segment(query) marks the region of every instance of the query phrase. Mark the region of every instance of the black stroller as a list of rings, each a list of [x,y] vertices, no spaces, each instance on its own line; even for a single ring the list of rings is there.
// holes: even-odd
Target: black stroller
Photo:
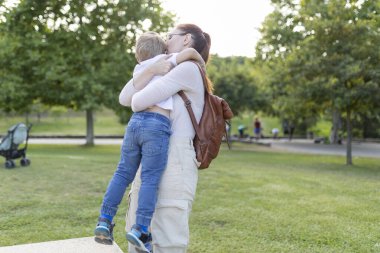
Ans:
[[[0,144],[0,155],[6,157],[5,167],[9,169],[15,167],[15,163],[12,159],[22,158],[20,161],[21,166],[26,166],[30,165],[30,160],[26,158],[26,153],[29,135],[30,130],[32,125],[27,126],[23,123],[19,123],[14,125],[8,129],[8,133],[2,140]],[[23,144],[23,148],[18,147]]]

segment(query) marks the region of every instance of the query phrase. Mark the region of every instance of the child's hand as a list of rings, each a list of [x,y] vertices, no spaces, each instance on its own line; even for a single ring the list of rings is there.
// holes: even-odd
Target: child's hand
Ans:
[[[171,56],[167,55],[169,56],[162,57],[161,59],[149,66],[149,71],[150,71],[155,75],[164,75],[170,71],[173,67],[173,65],[168,61],[166,60]]]

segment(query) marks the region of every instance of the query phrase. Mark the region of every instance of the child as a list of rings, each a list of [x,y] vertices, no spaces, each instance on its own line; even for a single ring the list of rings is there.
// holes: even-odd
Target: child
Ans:
[[[148,230],[155,207],[157,191],[161,176],[166,166],[168,152],[169,138],[171,133],[170,126],[169,114],[173,107],[172,97],[144,111],[134,113],[131,118],[128,124],[122,145],[120,162],[109,184],[103,199],[97,226],[94,232],[96,241],[103,243],[112,243],[113,239],[112,231],[114,226],[113,218],[128,186],[132,182],[141,162],[141,180],[142,182],[139,194],[138,207],[136,213],[136,222],[131,231],[127,233],[127,238],[129,242],[135,245],[137,249],[146,252],[150,251],[143,245],[152,239]],[[145,33],[137,40],[135,56],[139,64],[135,66],[134,75],[151,64],[165,57],[166,45],[165,41],[156,33],[152,32]],[[171,55],[168,60],[174,65],[187,60],[195,60],[204,65],[202,57],[194,49],[188,48],[179,53]]]

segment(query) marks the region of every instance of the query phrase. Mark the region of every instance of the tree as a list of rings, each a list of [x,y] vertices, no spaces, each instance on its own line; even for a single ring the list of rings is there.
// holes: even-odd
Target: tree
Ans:
[[[299,18],[296,11],[297,5],[290,1],[272,1],[276,4],[273,12],[267,16],[260,31],[262,35],[261,40],[257,43],[256,52],[255,66],[260,74],[259,83],[265,93],[269,94],[270,102],[271,107],[267,108],[267,113],[278,117],[284,122],[287,121],[297,125],[297,131],[306,134],[307,128],[312,126],[316,121],[319,115],[316,103],[312,101],[304,102],[302,94],[297,94],[303,91],[298,89],[305,83],[305,77],[297,66],[290,66],[290,61],[301,62],[295,52],[298,48],[304,37],[299,26]]]
[[[93,0],[35,1],[25,1],[21,2],[6,15],[7,31],[14,36],[16,41],[20,40],[25,51],[16,59],[21,62],[26,56],[31,55],[35,56],[37,62],[28,66],[33,80],[31,87],[42,103],[53,105],[62,105],[76,109],[86,111],[87,124],[86,145],[93,145],[94,134],[93,119],[93,112],[103,105],[119,112],[123,111],[118,104],[118,94],[126,81],[130,78],[134,66],[136,62],[132,51],[137,37],[141,33],[147,30],[152,30],[158,32],[166,31],[172,24],[172,14],[164,11],[159,0],[111,0],[97,1]],[[29,48],[21,38],[31,36],[39,38],[36,47]]]
[[[28,17],[22,18],[19,16],[12,16],[12,5],[2,2],[0,6],[0,88],[1,92],[0,99],[0,104],[3,111],[8,112],[14,111],[21,112],[28,112],[37,95],[33,86],[37,81],[34,72],[39,60],[39,48],[42,42],[42,36],[35,31],[32,23],[24,21]],[[12,24],[18,23],[17,28]]]
[[[274,70],[274,78],[267,84],[274,94],[279,94],[279,101],[284,101],[294,106],[298,103],[297,111],[303,107],[314,115],[330,111],[335,114],[344,116],[347,135],[347,164],[352,164],[352,153],[351,149],[352,133],[352,118],[359,116],[361,112],[370,110],[378,105],[376,94],[380,93],[380,73],[377,68],[380,61],[380,53],[377,47],[379,40],[379,18],[380,4],[375,1],[350,1],[336,0],[320,1],[304,0],[297,4],[286,1],[271,1],[276,4],[276,10],[266,20],[262,29],[263,39],[258,45],[257,50],[260,60],[264,62]],[[279,34],[273,34],[275,23],[284,24],[283,31]],[[279,93],[279,86],[284,93]]]
[[[214,84],[215,94],[224,98],[229,104],[233,111],[235,116],[237,116],[245,111],[252,110],[262,110],[265,105],[266,99],[265,95],[260,94],[254,77],[252,71],[253,67],[251,62],[247,58],[241,57],[231,57],[221,58],[216,55],[212,57],[211,63],[208,66],[208,72],[211,80]]]

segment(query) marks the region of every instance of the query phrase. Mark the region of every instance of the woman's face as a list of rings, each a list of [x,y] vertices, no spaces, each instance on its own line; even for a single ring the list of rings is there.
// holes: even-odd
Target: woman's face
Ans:
[[[174,30],[169,33],[168,33],[166,42],[167,44],[167,51],[169,54],[172,53],[177,53],[190,46],[191,35],[184,32],[178,29],[174,29]]]

